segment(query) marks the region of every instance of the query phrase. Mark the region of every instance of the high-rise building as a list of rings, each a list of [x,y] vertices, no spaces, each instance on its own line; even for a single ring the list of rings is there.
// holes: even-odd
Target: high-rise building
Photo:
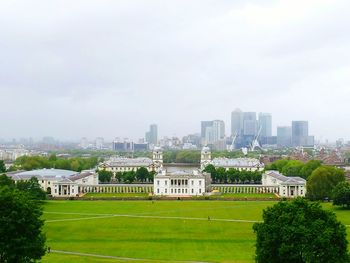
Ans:
[[[150,126],[150,130],[148,132],[147,131],[145,136],[146,142],[147,142],[154,145],[157,145],[158,141],[158,131],[157,126],[156,124],[152,124]]]
[[[292,145],[295,146],[311,146],[309,145],[314,143],[313,142],[311,138],[309,138],[308,129],[308,122],[306,121],[292,121]]]
[[[288,126],[281,126],[277,127],[277,146],[282,147],[290,147],[292,144],[292,127]]]
[[[237,136],[242,134],[243,128],[243,112],[239,109],[235,109],[231,114],[231,135],[237,135]]]
[[[256,113],[254,112],[243,112],[243,135],[246,136],[255,136],[257,132],[257,124]]]
[[[258,119],[259,125],[259,130],[261,127],[261,131],[260,136],[263,137],[271,137],[272,135],[272,117],[270,113],[259,113],[259,121]]]
[[[202,121],[201,124],[201,135],[202,143],[203,145],[212,144],[216,142],[225,138],[225,126],[224,121],[220,120],[215,120],[211,121]]]

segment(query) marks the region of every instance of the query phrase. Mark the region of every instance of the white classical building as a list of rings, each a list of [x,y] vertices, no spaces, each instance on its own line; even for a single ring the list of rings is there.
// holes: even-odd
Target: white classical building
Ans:
[[[205,146],[202,150],[201,153],[201,169],[204,169],[207,165],[211,164],[217,168],[222,167],[226,169],[227,170],[231,168],[233,168],[238,170],[257,171],[255,170],[262,171],[264,168],[264,164],[259,161],[258,159],[252,158],[223,158],[223,157],[211,159],[211,153],[210,148]]]
[[[177,196],[190,196],[203,195],[206,191],[206,174],[201,173],[199,170],[193,170],[192,172],[179,170],[172,172],[168,172],[165,170],[161,170],[154,178],[154,195]]]
[[[153,152],[153,159],[142,157],[135,158],[117,157],[112,157],[107,161],[100,164],[98,168],[99,169],[113,172],[114,175],[119,172],[123,172],[136,171],[142,167],[146,168],[149,172],[153,171],[157,171],[163,167],[163,154],[161,148],[155,146]]]
[[[304,197],[306,193],[306,180],[300,177],[288,177],[281,174],[277,171],[266,171],[262,176],[262,186],[279,186],[279,195],[282,197],[287,197],[292,198],[297,197],[299,196]]]
[[[50,194],[55,197],[60,196],[64,197],[75,196],[79,194],[79,185],[98,185],[98,175],[93,171],[85,171],[79,172],[67,170],[57,169],[40,169],[36,170],[28,171],[16,173],[11,173],[7,174],[15,181],[22,180],[28,180],[33,177],[37,178],[40,185],[44,191]]]

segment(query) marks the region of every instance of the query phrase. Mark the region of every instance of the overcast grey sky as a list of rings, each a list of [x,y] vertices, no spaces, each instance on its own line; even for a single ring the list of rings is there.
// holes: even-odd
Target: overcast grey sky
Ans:
[[[54,0],[46,1],[0,1],[0,119],[0,138],[53,136],[57,138],[103,137],[108,138],[121,137],[142,138],[150,123],[158,123],[160,135],[179,136],[200,131],[200,120],[221,119],[225,121],[228,135],[230,130],[230,112],[238,107],[244,111],[271,112],[273,117],[274,134],[276,125],[288,125],[293,120],[309,120],[309,131],[322,139],[350,138],[350,1],[324,0],[245,1],[241,0],[215,1],[196,0],[152,1]]]

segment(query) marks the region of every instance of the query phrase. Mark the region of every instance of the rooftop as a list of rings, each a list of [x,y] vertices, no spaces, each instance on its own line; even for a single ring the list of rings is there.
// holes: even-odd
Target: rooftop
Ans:
[[[215,158],[212,160],[212,164],[217,167],[255,167],[257,168],[264,167],[264,164],[259,161],[258,159],[250,158],[238,158],[232,159],[220,157],[221,158]]]

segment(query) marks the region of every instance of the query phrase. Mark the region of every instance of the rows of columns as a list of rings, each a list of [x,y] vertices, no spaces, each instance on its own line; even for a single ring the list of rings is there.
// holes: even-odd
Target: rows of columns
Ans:
[[[244,193],[249,194],[268,193],[279,193],[279,187],[271,186],[245,186],[241,185],[243,186],[216,186],[212,187],[212,190],[217,190],[222,193]]]

